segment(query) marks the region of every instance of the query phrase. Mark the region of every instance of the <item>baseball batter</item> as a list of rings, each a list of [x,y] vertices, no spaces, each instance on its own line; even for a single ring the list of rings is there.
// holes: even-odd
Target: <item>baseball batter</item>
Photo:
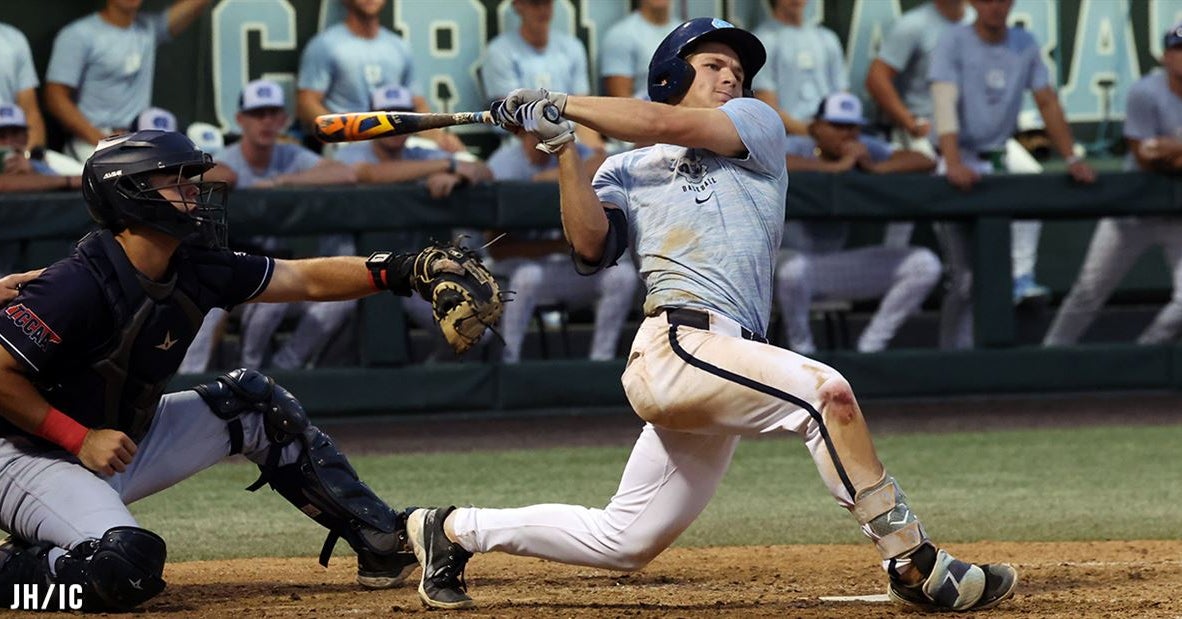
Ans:
[[[1018,576],[1009,565],[976,565],[957,560],[931,542],[899,486],[881,465],[850,385],[836,370],[792,352],[763,343],[772,300],[772,269],[782,236],[787,186],[784,133],[776,110],[745,95],[767,55],[757,37],[722,20],[701,17],[680,25],[659,46],[649,66],[649,102],[631,99],[582,97],[538,90],[518,90],[491,107],[501,124],[518,124],[538,137],[543,148],[559,155],[562,220],[579,272],[590,273],[612,266],[629,247],[646,285],[645,316],[632,346],[622,381],[630,404],[646,423],[628,460],[617,492],[603,509],[551,504],[512,509],[448,508],[414,510],[408,519],[408,535],[424,570],[418,593],[427,606],[445,608],[472,607],[461,573],[471,553],[497,551],[607,569],[639,570],[672,543],[702,511],[724,476],[740,437],[788,432],[802,436],[828,489],[880,550],[893,599],[926,608],[966,610],[992,607],[1012,595]],[[656,144],[610,157],[591,181],[577,164],[571,120],[622,140]]]
[[[214,162],[179,132],[143,131],[102,142],[85,165],[83,195],[101,230],[84,237],[71,255],[44,270],[6,278],[0,290],[0,388],[0,528],[12,535],[0,547],[0,596],[10,595],[14,584],[82,585],[84,609],[127,611],[163,591],[164,539],[139,526],[125,505],[173,485],[232,454],[241,453],[259,465],[262,474],[251,490],[266,484],[330,531],[320,559],[325,562],[339,537],[358,552],[358,583],[373,589],[397,585],[417,562],[405,549],[404,518],[361,482],[343,454],[310,421],[293,395],[256,370],[236,370],[194,390],[163,393],[207,310],[244,303],[359,298],[382,288],[410,295],[408,256],[382,252],[370,258],[337,257],[290,261],[229,252],[225,249],[224,184],[200,180]]]

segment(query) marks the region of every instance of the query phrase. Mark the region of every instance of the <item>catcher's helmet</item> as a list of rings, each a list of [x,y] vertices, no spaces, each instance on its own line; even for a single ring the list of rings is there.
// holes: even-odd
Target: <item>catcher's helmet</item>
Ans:
[[[223,182],[202,182],[202,174],[215,165],[212,159],[182,133],[154,130],[145,130],[104,140],[85,163],[82,176],[82,193],[92,218],[104,227],[116,232],[136,224],[152,228],[186,242],[194,242],[214,247],[224,247],[226,243],[226,222],[225,201],[227,184]],[[161,185],[151,182],[149,176],[161,173],[175,175],[175,182]],[[176,188],[184,204],[177,204],[161,195],[159,189]]]
[[[651,100],[657,102],[668,102],[683,96],[695,78],[695,70],[685,59],[696,45],[707,42],[718,42],[728,46],[737,54],[744,71],[743,91],[745,96],[750,96],[752,79],[766,61],[766,51],[759,39],[748,31],[743,30],[724,20],[713,18],[704,17],[693,19],[682,24],[665,37],[656,50],[649,64],[648,81],[648,93]]]

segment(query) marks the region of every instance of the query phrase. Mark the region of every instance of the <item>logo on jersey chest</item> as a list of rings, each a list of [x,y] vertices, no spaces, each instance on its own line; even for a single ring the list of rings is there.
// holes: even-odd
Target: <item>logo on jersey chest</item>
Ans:
[[[5,308],[4,314],[10,320],[36,345],[42,350],[46,350],[48,344],[60,344],[62,340],[36,313],[22,304]]]
[[[156,345],[154,348],[164,351],[170,350],[179,340],[173,339],[171,337],[171,332],[167,330],[165,335],[164,340],[161,344]]]
[[[690,149],[681,157],[671,160],[670,169],[687,184],[681,184],[682,193],[698,193],[716,184],[718,180],[708,175],[710,171],[706,163],[702,161],[696,150]]]

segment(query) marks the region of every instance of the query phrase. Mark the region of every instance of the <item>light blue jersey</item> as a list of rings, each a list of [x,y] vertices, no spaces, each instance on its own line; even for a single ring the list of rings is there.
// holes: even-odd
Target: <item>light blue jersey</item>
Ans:
[[[753,79],[753,89],[775,92],[780,109],[796,119],[803,120],[811,118],[815,113],[821,100],[832,92],[849,90],[849,81],[839,40],[833,32],[823,27],[810,25],[798,27],[786,25],[771,18],[753,32],[763,43],[767,51],[767,63]]]
[[[367,163],[373,164],[382,162],[374,151],[374,144],[367,142],[356,142],[347,145],[337,151],[333,158],[337,161],[348,164]],[[399,160],[415,161],[447,159],[453,156],[449,152],[436,148],[427,148],[415,146],[411,146],[401,149]]]
[[[882,43],[878,58],[897,72],[894,84],[905,106],[914,116],[931,119],[932,107],[929,77],[931,56],[937,45],[941,34],[949,27],[958,24],[971,24],[975,19],[975,11],[970,7],[966,7],[963,19],[959,22],[948,21],[936,8],[931,1],[903,14],[894,24]]]
[[[662,25],[653,24],[644,18],[639,11],[635,11],[608,29],[601,44],[600,69],[601,77],[618,76],[632,78],[635,98],[647,99],[647,88],[648,66],[653,54],[661,42],[679,24],[671,19]]]
[[[334,113],[366,111],[370,110],[370,93],[379,86],[396,84],[407,88],[417,95],[422,95],[422,90],[414,72],[412,50],[406,41],[390,30],[383,27],[373,39],[363,38],[353,33],[342,22],[326,29],[312,38],[301,55],[297,88],[324,93],[324,106]]]
[[[1130,87],[1126,104],[1126,113],[1123,132],[1126,138],[1144,141],[1152,138],[1169,137],[1182,141],[1182,98],[1170,90],[1167,74],[1162,69],[1157,69],[1139,80]],[[1139,168],[1130,152],[1126,160],[1126,169],[1134,170]]]
[[[958,25],[945,30],[932,57],[929,77],[932,82],[950,82],[956,85],[959,93],[957,109],[959,124],[958,143],[962,149],[977,152],[1004,150],[1006,142],[1016,131],[1024,90],[1036,91],[1049,86],[1049,75],[1038,44],[1028,32],[1021,28],[1009,28],[1004,42],[994,45],[982,41],[971,25]]]
[[[517,30],[500,34],[488,44],[481,70],[484,93],[489,100],[505,97],[511,90],[519,88],[545,88],[549,90],[581,95],[590,94],[587,54],[582,42],[567,34],[551,29],[547,46],[542,50],[538,50],[523,39]]]
[[[7,24],[0,23],[0,102],[16,102],[16,97],[19,92],[32,88],[36,88],[39,84],[28,41],[21,31]]]
[[[781,119],[771,107],[751,97],[729,101],[720,108],[731,119],[749,153],[741,158],[722,157],[706,150],[663,144],[629,151],[609,157],[596,175],[592,185],[601,201],[620,207],[628,219],[631,251],[646,287],[644,314],[653,316],[662,306],[682,306],[713,310],[731,318],[755,333],[766,333],[772,301],[772,273],[783,233],[788,179],[784,156],[786,145]]]
[[[846,222],[814,221],[788,221],[785,227],[783,247],[809,253],[826,253],[840,250],[845,247],[850,225]],[[816,143],[812,138],[804,136],[788,136],[785,154],[810,159],[817,159]],[[884,161],[890,158],[894,150],[890,144],[878,138],[862,135],[858,139],[866,147],[871,159],[876,163]]]
[[[495,180],[501,181],[508,180],[527,181],[531,180],[538,174],[556,168],[558,164],[557,157],[548,155],[543,164],[539,165],[532,162],[525,154],[520,139],[513,137],[502,143],[488,159],[487,164],[492,173]],[[592,149],[580,143],[574,143],[580,158],[586,159],[593,153]]]
[[[311,151],[299,145],[282,142],[275,144],[270,163],[266,169],[259,171],[251,168],[244,158],[241,149],[241,141],[222,150],[216,159],[219,163],[227,165],[238,175],[236,187],[241,188],[248,188],[265,179],[269,179],[279,175],[304,171],[316,166],[321,158]]]
[[[59,32],[55,40],[46,75],[46,82],[59,83],[75,89],[77,107],[95,128],[124,129],[130,127],[139,113],[150,107],[157,45],[170,40],[165,13],[139,13],[129,28],[119,28],[105,21],[96,12],[70,23]]]

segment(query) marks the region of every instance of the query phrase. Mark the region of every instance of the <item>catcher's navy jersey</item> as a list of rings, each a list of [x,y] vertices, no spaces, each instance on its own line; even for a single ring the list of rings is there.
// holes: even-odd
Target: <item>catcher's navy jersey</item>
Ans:
[[[27,369],[30,380],[52,405],[90,428],[122,425],[105,421],[110,398],[118,398],[120,408],[130,407],[129,399],[137,399],[135,408],[153,410],[156,402],[142,402],[145,393],[159,399],[152,385],[164,385],[176,371],[205,313],[213,307],[229,308],[257,296],[268,284],[274,268],[273,259],[184,246],[176,253],[164,282],[153,282],[134,270],[111,233],[103,231],[84,238],[68,258],[58,261],[25,286],[17,297],[0,309],[0,344]],[[118,357],[116,365],[130,368],[122,394],[107,393],[106,362]],[[16,428],[4,420],[0,425],[0,434],[12,434]],[[138,333],[125,347],[126,333]]]

